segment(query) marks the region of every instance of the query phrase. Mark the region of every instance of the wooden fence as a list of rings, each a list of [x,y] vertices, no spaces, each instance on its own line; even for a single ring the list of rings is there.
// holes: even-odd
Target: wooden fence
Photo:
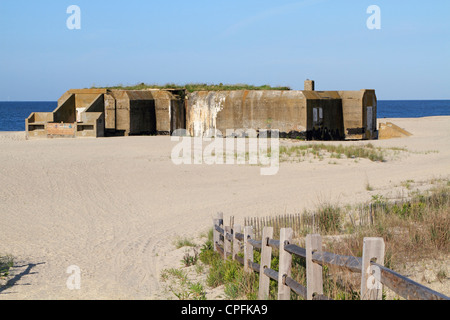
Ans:
[[[223,214],[219,212],[213,221],[214,225],[213,232],[214,250],[220,253],[225,260],[230,258],[237,261],[244,266],[245,272],[259,272],[259,283],[258,300],[268,300],[271,279],[278,282],[277,300],[289,300],[291,291],[308,300],[332,300],[325,296],[323,290],[323,266],[336,266],[354,273],[361,273],[361,289],[360,296],[362,300],[382,300],[382,291],[383,285],[389,288],[402,297],[409,300],[450,300],[450,298],[397,273],[390,269],[384,267],[384,255],[385,247],[383,238],[365,238],[364,241],[362,258],[351,256],[344,256],[322,251],[322,237],[318,234],[307,234],[305,248],[292,244],[293,234],[293,228],[282,228],[279,232],[279,240],[274,239],[274,227],[263,226],[261,240],[255,240],[253,226],[242,227],[234,224],[233,218],[230,222],[233,226],[224,226]],[[306,258],[306,287],[291,278],[291,271],[293,255]],[[271,269],[272,249],[277,249],[279,253],[279,263],[278,272]],[[254,249],[262,251],[260,265],[254,262]],[[243,258],[238,254],[243,252]]]

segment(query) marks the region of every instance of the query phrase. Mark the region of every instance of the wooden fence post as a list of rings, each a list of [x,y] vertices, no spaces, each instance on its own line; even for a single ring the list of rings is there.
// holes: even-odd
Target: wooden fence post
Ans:
[[[246,226],[244,229],[244,271],[247,272],[253,272],[253,269],[249,267],[249,259],[252,263],[254,260],[253,246],[248,242],[248,240],[253,238],[253,227],[251,226]]]
[[[217,252],[218,251],[216,246],[216,242],[218,245],[220,242],[220,233],[214,228],[217,226],[221,227],[219,226],[223,225],[223,213],[220,212],[216,214],[216,218],[213,219],[214,226],[213,227],[213,242],[214,240],[213,247],[215,252]]]
[[[236,238],[236,234],[239,233],[241,233],[241,226],[239,225],[235,225],[233,229],[233,245],[232,260],[235,260],[235,256],[239,253],[241,248],[240,243],[240,241]]]
[[[226,261],[228,257],[228,254],[232,254],[232,248],[231,241],[228,239],[231,234],[231,226],[225,226],[224,229],[224,260]]]
[[[378,267],[370,265],[372,260],[373,262],[376,258],[376,263],[380,265],[384,266],[385,244],[383,238],[364,238],[363,254],[362,261],[361,295],[361,300],[381,300],[382,296],[381,271]]]
[[[279,266],[278,289],[278,300],[290,300],[290,288],[285,285],[285,281],[286,277],[291,277],[292,258],[291,254],[284,250],[285,246],[289,244],[292,240],[293,234],[293,228],[284,228],[280,230],[279,262]]]
[[[268,245],[269,240],[273,237],[273,227],[264,227],[262,234],[261,258],[259,280],[259,285],[258,300],[266,300],[269,298],[270,282],[270,278],[264,274],[264,268],[270,268],[271,266],[272,247]]]
[[[322,237],[318,234],[309,234],[306,238],[306,262],[307,284],[307,300],[312,300],[315,294],[323,295],[323,283],[322,266],[312,261],[312,257],[313,253],[322,251]]]

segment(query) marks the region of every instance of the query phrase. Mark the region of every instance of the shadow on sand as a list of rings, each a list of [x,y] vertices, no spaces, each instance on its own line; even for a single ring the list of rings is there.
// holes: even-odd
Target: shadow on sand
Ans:
[[[26,267],[26,269],[12,278],[8,280],[6,284],[4,286],[0,286],[0,295],[4,294],[8,294],[9,293],[4,293],[5,290],[9,289],[15,285],[20,280],[25,276],[28,275],[36,274],[36,272],[31,272],[33,268],[39,265],[45,264],[45,262],[40,262],[42,263],[32,264],[27,264],[20,266],[14,266],[14,268],[22,268]],[[26,284],[21,284],[24,285],[31,285],[28,283]]]

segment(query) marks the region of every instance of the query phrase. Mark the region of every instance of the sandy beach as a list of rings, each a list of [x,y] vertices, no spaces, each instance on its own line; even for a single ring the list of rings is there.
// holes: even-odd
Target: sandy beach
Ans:
[[[223,212],[226,219],[232,215],[236,224],[243,224],[244,218],[302,212],[326,201],[343,205],[369,201],[376,193],[392,199],[408,192],[401,184],[412,179],[420,189],[430,187],[432,179],[450,179],[450,117],[430,117],[413,119],[379,119],[379,123],[390,121],[412,133],[408,138],[369,141],[376,147],[407,149],[391,155],[387,162],[373,162],[367,159],[356,160],[351,159],[295,162],[281,162],[278,174],[271,176],[262,176],[258,165],[175,165],[171,159],[171,151],[176,144],[168,137],[126,137],[91,139],[25,140],[24,132],[0,133],[0,253],[14,256],[16,264],[11,275],[13,286],[0,290],[0,299],[170,299],[160,280],[160,272],[166,268],[179,267],[183,251],[174,247],[176,238],[197,238],[211,228],[213,216],[219,211]],[[74,265],[81,269],[81,289],[69,290],[66,284],[68,277],[67,268]],[[368,144],[367,140],[347,142],[326,142],[332,144]],[[282,140],[283,145],[306,144],[301,141]]]

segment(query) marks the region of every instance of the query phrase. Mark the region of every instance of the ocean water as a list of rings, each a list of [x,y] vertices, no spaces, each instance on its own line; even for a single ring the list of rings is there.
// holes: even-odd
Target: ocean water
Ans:
[[[433,116],[450,116],[450,100],[378,100],[378,118],[413,118]],[[0,131],[25,131],[25,120],[32,112],[51,112],[55,110],[57,106],[57,101],[44,102],[40,101],[38,102],[0,102]]]
[[[44,102],[40,101],[38,102],[0,102],[0,131],[25,131],[25,119],[29,117],[33,112],[50,112],[54,111],[57,107],[57,101],[49,102]]]
[[[450,116],[450,100],[379,100],[377,109],[378,113],[378,118],[416,118],[434,116]]]

